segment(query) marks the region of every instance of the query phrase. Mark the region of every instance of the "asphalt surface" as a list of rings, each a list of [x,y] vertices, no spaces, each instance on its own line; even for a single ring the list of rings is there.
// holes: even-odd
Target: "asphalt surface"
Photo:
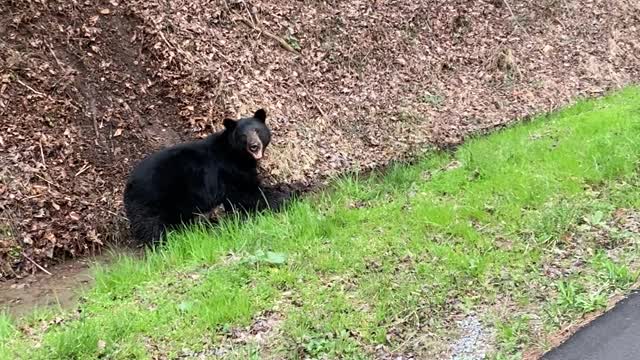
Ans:
[[[640,359],[640,292],[636,291],[628,297],[620,302],[612,309],[596,319],[578,331],[564,343],[544,355],[541,359],[548,360],[626,360]]]

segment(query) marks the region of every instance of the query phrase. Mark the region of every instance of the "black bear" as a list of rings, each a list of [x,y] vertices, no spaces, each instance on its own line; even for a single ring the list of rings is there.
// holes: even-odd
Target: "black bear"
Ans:
[[[191,223],[199,214],[205,214],[222,204],[226,211],[238,210],[251,211],[269,206],[258,179],[257,163],[262,157],[271,139],[271,131],[266,125],[266,111],[259,109],[250,117],[237,120],[227,119],[223,121],[224,130],[213,134],[202,140],[176,145],[152,154],[137,164],[130,174],[124,192],[124,205],[134,238],[144,244],[152,245],[161,241],[166,230],[181,224]]]

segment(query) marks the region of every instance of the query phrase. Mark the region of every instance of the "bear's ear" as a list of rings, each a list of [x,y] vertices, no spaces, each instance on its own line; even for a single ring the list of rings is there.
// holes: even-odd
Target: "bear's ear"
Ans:
[[[266,111],[263,109],[259,109],[255,112],[254,117],[256,118],[262,122],[265,123],[266,119]]]
[[[223,121],[223,126],[228,130],[232,130],[236,127],[237,123],[235,120],[227,118],[226,117]]]

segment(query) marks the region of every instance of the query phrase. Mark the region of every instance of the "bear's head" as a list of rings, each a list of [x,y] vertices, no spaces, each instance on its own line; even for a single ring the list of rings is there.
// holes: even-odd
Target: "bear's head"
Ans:
[[[247,118],[242,118],[238,120],[224,119],[223,123],[225,130],[229,137],[229,142],[233,150],[238,153],[245,154],[256,160],[260,160],[263,156],[266,148],[269,144],[271,139],[271,134],[270,130],[266,125],[266,113],[264,109],[259,109],[254,113],[253,117]]]

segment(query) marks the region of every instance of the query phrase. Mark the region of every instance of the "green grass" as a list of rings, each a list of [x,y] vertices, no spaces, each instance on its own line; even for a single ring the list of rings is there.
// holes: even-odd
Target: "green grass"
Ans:
[[[258,216],[243,224],[230,219],[217,228],[202,227],[171,235],[169,246],[140,260],[124,256],[114,265],[96,268],[96,284],[75,311],[37,314],[14,321],[0,314],[0,358],[39,359],[144,358],[223,354],[228,358],[375,358],[375,351],[418,354],[423,358],[436,358],[458,335],[454,319],[475,313],[492,336],[492,358],[518,358],[528,347],[546,348],[545,337],[591,311],[602,309],[611,296],[628,291],[638,276],[638,234],[627,230],[615,217],[621,210],[640,215],[639,165],[640,149],[640,89],[632,87],[597,101],[583,101],[565,110],[465,144],[453,154],[432,153],[413,166],[396,166],[386,173],[362,178],[355,175],[337,180],[330,191],[292,204],[283,214]],[[255,326],[266,322],[268,331]]]

